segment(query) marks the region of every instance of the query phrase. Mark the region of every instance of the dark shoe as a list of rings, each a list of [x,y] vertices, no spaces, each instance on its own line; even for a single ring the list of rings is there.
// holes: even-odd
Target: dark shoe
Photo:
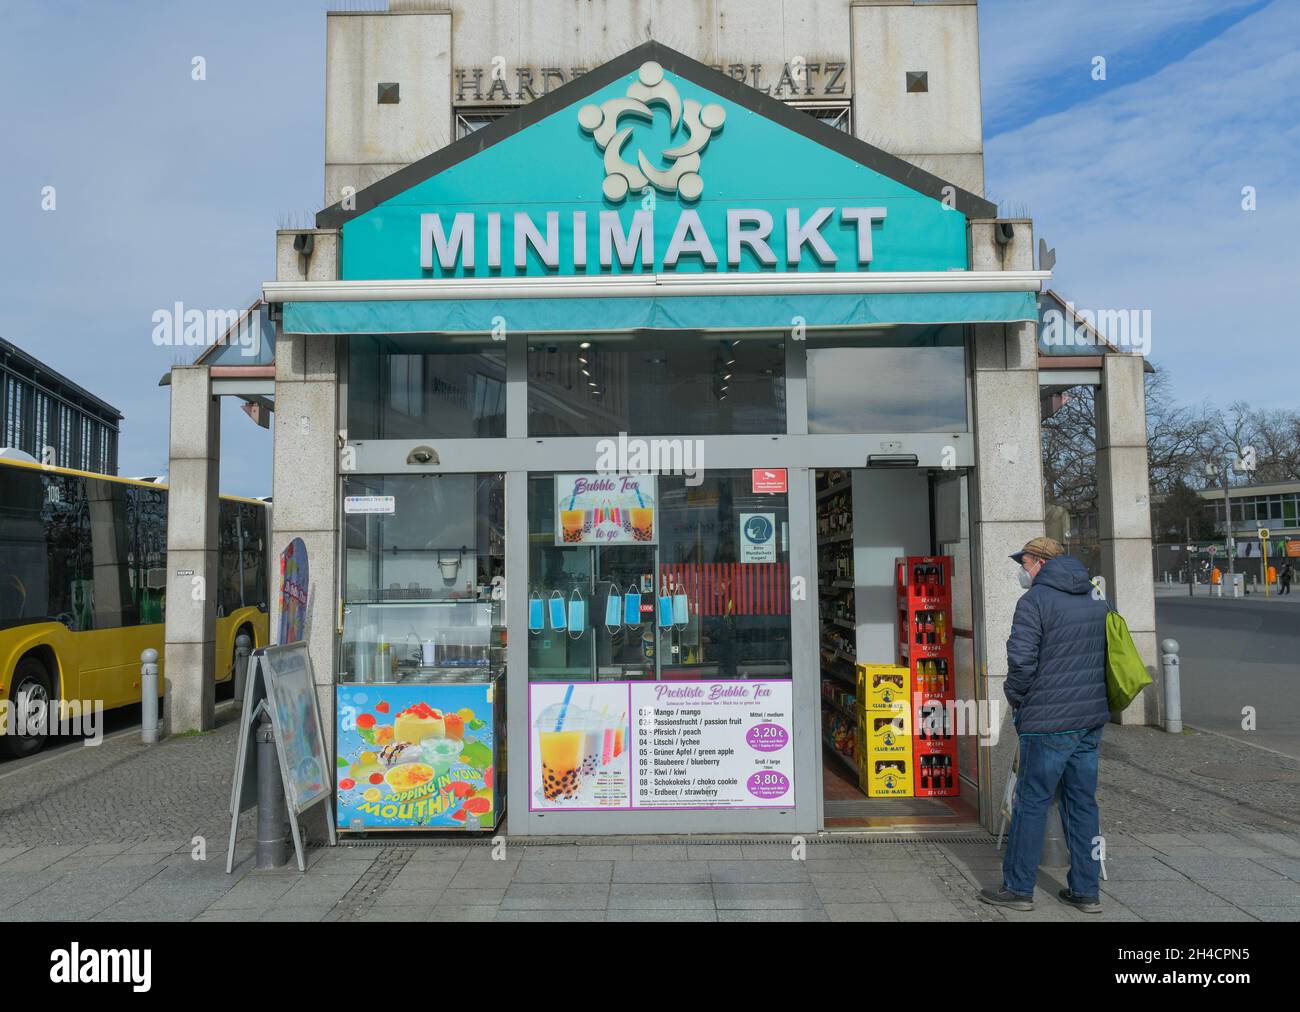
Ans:
[[[1003,887],[995,889],[987,888],[981,890],[978,897],[981,901],[991,905],[1003,907],[1014,910],[1028,912],[1033,910],[1033,896],[1021,895],[1013,893]]]
[[[1092,897],[1076,895],[1070,889],[1066,888],[1060,890],[1058,894],[1060,901],[1084,913],[1102,913],[1102,907],[1099,901],[1099,897]]]

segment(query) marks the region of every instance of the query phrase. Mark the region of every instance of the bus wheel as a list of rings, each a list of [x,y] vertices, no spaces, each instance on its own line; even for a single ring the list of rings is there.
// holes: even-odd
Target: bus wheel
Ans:
[[[40,751],[46,743],[46,728],[53,715],[53,696],[50,677],[42,663],[33,657],[23,657],[16,666],[10,696],[10,704],[5,733],[0,736],[0,753],[12,757],[27,756]]]

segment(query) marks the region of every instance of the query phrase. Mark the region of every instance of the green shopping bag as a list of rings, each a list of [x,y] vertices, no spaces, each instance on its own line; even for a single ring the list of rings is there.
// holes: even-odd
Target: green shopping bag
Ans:
[[[1123,711],[1152,680],[1138,653],[1126,623],[1122,616],[1112,608],[1108,610],[1106,623],[1107,645],[1106,672],[1106,683],[1109,708],[1113,713]]]

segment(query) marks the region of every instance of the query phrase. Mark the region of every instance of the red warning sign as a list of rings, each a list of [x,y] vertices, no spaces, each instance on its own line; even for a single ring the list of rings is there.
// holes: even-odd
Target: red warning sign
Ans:
[[[787,469],[781,468],[779,469],[752,469],[752,492],[756,494],[765,493],[788,493]]]

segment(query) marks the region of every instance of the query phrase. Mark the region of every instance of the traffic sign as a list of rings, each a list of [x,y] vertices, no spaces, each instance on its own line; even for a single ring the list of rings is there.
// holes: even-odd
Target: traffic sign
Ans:
[[[1258,536],[1260,539],[1265,541],[1269,539],[1270,533],[1267,528],[1258,528]]]

